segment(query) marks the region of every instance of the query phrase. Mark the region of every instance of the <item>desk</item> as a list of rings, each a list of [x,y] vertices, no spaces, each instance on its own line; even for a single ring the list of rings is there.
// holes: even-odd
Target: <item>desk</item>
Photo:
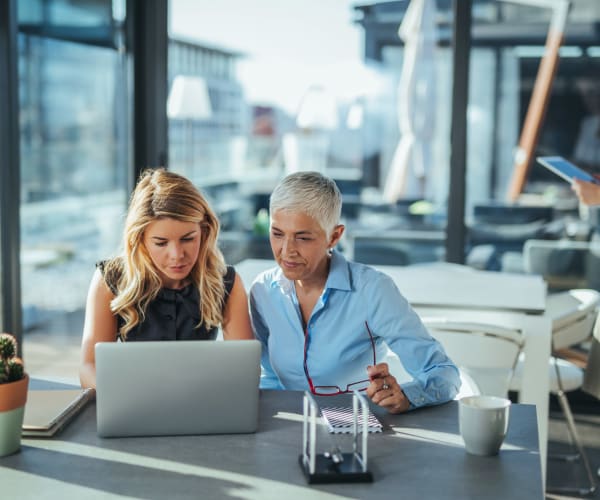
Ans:
[[[343,498],[462,499],[543,499],[543,493],[536,428],[535,409],[532,405],[513,405],[508,435],[497,457],[475,457],[465,453],[458,431],[458,403],[453,402],[400,415],[390,415],[380,408],[372,408],[384,425],[384,433],[369,435],[369,467],[374,477],[374,483],[350,484],[308,485],[298,464],[302,437],[302,391],[261,391],[259,431],[255,434],[103,439],[96,435],[95,403],[91,403],[55,439],[24,439],[20,453],[0,459],[0,471],[3,498],[70,498],[103,499],[121,496],[141,498],[188,498],[325,499]],[[330,435],[319,425],[317,452],[328,450]],[[343,395],[336,403],[351,401]],[[343,451],[350,450],[342,444]]]
[[[441,316],[477,322],[488,322],[522,330],[525,341],[524,348],[525,357],[522,388],[519,395],[520,402],[536,404],[537,412],[542,470],[545,478],[548,425],[549,386],[548,363],[551,351],[551,320],[543,314],[545,309],[546,285],[540,276],[478,271],[461,265],[442,263],[433,263],[408,266],[373,266],[391,276],[404,296],[421,316]],[[248,288],[258,273],[275,265],[273,260],[248,259],[236,264],[236,269]]]

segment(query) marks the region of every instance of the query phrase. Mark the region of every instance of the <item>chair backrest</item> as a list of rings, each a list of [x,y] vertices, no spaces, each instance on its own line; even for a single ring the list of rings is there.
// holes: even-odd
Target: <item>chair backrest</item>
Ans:
[[[454,399],[459,400],[464,397],[467,397],[477,395],[481,395],[482,391],[478,384],[468,372],[463,368],[459,368],[459,373],[461,382],[461,386],[457,394]]]
[[[593,334],[588,355],[587,365],[584,371],[584,378],[582,388],[582,390],[600,400],[600,313],[597,317],[593,330]]]
[[[546,280],[550,288],[557,289],[565,289],[585,286],[587,277],[586,264],[590,246],[588,242],[567,240],[548,240],[528,239],[523,246],[523,266],[526,273],[542,275]]]
[[[396,354],[388,347],[386,354],[380,361],[387,363],[390,374],[396,378],[397,382],[401,385],[412,380],[412,377],[407,372]],[[464,397],[483,394],[476,381],[463,369],[459,367],[459,373],[461,382],[461,386],[457,394],[454,399],[458,400]]]
[[[523,345],[523,338],[520,331],[491,324],[459,321],[442,318],[430,318],[424,317],[423,322],[430,332],[432,336],[440,342],[448,355],[460,369],[469,375],[475,382],[483,394],[506,397],[513,372]]]
[[[546,302],[546,314],[552,318],[552,346],[554,350],[560,349],[575,345],[589,339],[592,334],[593,327],[596,320],[598,308],[600,304],[600,292],[590,289],[575,289],[548,295]]]
[[[582,390],[600,400],[600,342],[595,336],[592,340],[589,352],[587,365],[584,371],[584,378],[582,388]]]
[[[554,207],[550,206],[510,205],[499,203],[489,203],[485,204],[476,204],[473,208],[473,217],[476,222],[483,222],[493,224],[521,224],[539,221],[549,222],[553,220],[554,216]]]

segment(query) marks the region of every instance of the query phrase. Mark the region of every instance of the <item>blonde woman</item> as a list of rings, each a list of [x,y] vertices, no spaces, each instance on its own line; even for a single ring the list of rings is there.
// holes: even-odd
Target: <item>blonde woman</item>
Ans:
[[[80,378],[81,386],[95,388],[96,378],[94,350],[96,342],[154,340],[214,340],[221,326],[225,340],[253,338],[248,312],[247,297],[243,284],[233,267],[225,265],[224,259],[217,245],[219,222],[205,199],[189,180],[177,174],[160,168],[143,173],[132,195],[123,233],[122,255],[98,264],[88,292],[82,344]]]

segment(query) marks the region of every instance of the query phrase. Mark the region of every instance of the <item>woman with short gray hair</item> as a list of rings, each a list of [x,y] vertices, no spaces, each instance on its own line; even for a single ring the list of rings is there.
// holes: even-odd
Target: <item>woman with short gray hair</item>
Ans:
[[[334,249],[346,229],[340,222],[342,201],[340,192],[333,180],[316,172],[299,172],[286,176],[274,189],[270,201],[270,244],[278,266],[260,274],[252,285],[250,293],[251,319],[255,335],[263,343],[261,388],[307,390],[317,395],[331,395],[360,390],[365,391],[372,401],[395,414],[422,406],[445,402],[455,397],[460,385],[458,370],[435,339],[431,337],[390,277],[368,266],[346,260],[342,254]],[[400,384],[390,372],[387,363],[378,362],[386,353],[388,347],[397,354],[413,380]]]

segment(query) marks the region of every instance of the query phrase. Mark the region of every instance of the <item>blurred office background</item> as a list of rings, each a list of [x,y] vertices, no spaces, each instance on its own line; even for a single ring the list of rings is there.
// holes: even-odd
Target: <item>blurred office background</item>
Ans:
[[[51,354],[77,350],[87,289],[96,261],[116,254],[129,193],[141,169],[162,165],[188,176],[211,200],[222,221],[221,246],[229,263],[271,256],[263,223],[270,190],[283,174],[298,169],[319,169],[336,179],[344,195],[344,221],[349,229],[341,249],[359,262],[401,265],[448,259],[495,272],[545,272],[557,289],[597,285],[594,244],[598,221],[594,210],[581,210],[568,185],[533,162],[518,200],[507,199],[517,149],[553,16],[553,9],[520,1],[478,0],[467,2],[471,27],[465,54],[456,53],[456,5],[450,0],[426,0],[417,12],[415,1],[361,2],[342,0],[223,0],[216,3],[202,0],[11,0],[2,4],[0,74],[4,74],[0,107],[0,128],[5,138],[0,149],[2,243],[2,326],[21,335],[26,362],[43,371],[52,341],[58,346]],[[534,154],[561,155],[600,172],[599,137],[586,133],[586,120],[600,115],[600,4],[594,0],[574,0],[568,15],[558,64]],[[457,198],[465,212],[453,210],[453,138],[464,143],[464,192]],[[539,256],[537,271],[524,250],[527,240],[559,242],[568,249],[559,259]],[[467,99],[456,98],[457,69],[467,72]],[[457,131],[452,112],[466,115],[466,126]]]

